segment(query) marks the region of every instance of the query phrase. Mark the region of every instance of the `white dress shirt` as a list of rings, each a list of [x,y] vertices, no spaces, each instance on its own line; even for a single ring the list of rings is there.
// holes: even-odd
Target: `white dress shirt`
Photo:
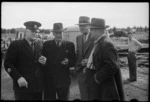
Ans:
[[[86,41],[83,42],[86,42],[88,38],[90,33],[86,34],[88,35],[83,35],[83,39]]]
[[[93,65],[93,54],[95,50],[96,46],[97,48],[98,42],[102,37],[106,35],[107,34],[103,34],[103,35],[99,37],[95,42],[94,40],[94,45],[92,50],[88,59],[87,66],[86,67],[91,69],[95,69]]]
[[[128,42],[128,48],[129,52],[137,52],[138,49],[142,47],[142,45],[139,41],[132,37],[131,42],[129,39]]]

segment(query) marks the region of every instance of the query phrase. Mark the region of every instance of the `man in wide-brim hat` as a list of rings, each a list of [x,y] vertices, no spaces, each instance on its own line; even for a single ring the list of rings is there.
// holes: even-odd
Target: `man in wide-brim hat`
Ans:
[[[109,27],[105,25],[105,20],[100,18],[92,18],[90,26],[91,34],[92,34],[91,36],[94,41],[94,46],[91,53],[87,63],[86,70],[85,74],[87,74],[87,78],[86,80],[88,84],[89,100],[92,100],[97,99],[103,101],[111,101],[116,99],[119,100],[124,100],[124,93],[123,89],[121,73],[119,68],[118,61],[118,55],[117,51],[115,47],[108,36],[105,33],[105,29]]]
[[[57,92],[58,100],[68,100],[69,88],[71,81],[69,70],[70,67],[73,67],[76,61],[75,48],[73,43],[71,42],[62,40],[62,35],[64,30],[63,28],[63,24],[61,23],[54,23],[53,26],[53,31],[54,39],[52,40],[45,41],[43,46],[42,55],[46,57],[47,59],[44,70],[44,100],[56,100],[56,94]]]
[[[77,25],[78,25],[81,33],[82,34],[76,37],[77,52],[77,56],[78,60],[77,58],[76,69],[75,67],[77,75],[77,76],[79,87],[80,94],[81,100],[85,101],[88,100],[88,90],[87,85],[85,81],[86,77],[86,74],[84,74],[84,70],[86,66],[88,57],[89,57],[91,51],[93,46],[93,42],[91,38],[90,28],[89,24],[90,26],[90,18],[86,16],[80,16],[79,19],[79,21]]]

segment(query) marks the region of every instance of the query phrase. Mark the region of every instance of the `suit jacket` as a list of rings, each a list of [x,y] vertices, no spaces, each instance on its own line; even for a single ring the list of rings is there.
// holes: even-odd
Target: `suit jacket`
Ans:
[[[74,66],[76,62],[75,48],[73,43],[68,41],[62,41],[62,43],[60,47],[57,47],[55,41],[56,40],[51,40],[44,42],[42,53],[42,55],[46,57],[47,59],[44,72],[45,76],[45,81],[47,86],[50,84],[54,84],[55,87],[60,86],[69,86],[71,81],[70,75],[70,71],[69,68]],[[68,58],[69,62],[68,65],[64,65],[60,63],[66,58]]]
[[[35,43],[35,53],[33,53],[31,48],[27,40],[23,39],[24,40],[20,40],[12,42],[6,54],[6,57],[4,63],[5,68],[6,72],[10,75],[13,80],[13,87],[14,91],[23,92],[35,92],[42,91],[42,75],[42,71],[40,63],[38,63],[38,59],[40,55],[41,48],[38,43]],[[17,81],[20,77],[24,77],[28,83],[28,88],[20,88],[17,82]]]
[[[93,64],[96,70],[94,74],[91,76],[88,76],[87,79],[89,82],[93,82],[94,78],[92,78],[90,77],[95,77],[93,75],[95,74],[97,81],[98,79],[99,85],[98,83],[99,87],[95,90],[99,91],[100,95],[99,97],[102,98],[99,100],[114,100],[112,99],[124,100],[124,92],[122,82],[122,78],[119,66],[118,58],[118,54],[116,49],[112,42],[111,43],[110,38],[108,38],[105,36],[103,36],[98,42],[98,44],[93,54]],[[90,80],[89,80],[90,78],[92,79]]]
[[[76,51],[77,57],[76,70],[77,72],[82,71],[83,71],[84,66],[83,68],[81,65],[81,61],[84,59],[88,59],[89,56],[92,50],[93,46],[93,42],[91,38],[91,33],[90,33],[88,38],[85,44],[83,44],[83,35],[81,35],[77,36],[76,40],[77,46],[77,53]]]

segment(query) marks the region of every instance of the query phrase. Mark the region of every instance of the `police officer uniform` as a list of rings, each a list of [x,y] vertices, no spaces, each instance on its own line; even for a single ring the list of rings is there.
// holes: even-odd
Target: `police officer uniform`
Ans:
[[[6,54],[6,57],[4,63],[5,69],[6,71],[10,76],[13,80],[13,87],[14,93],[16,100],[41,100],[42,98],[42,89],[43,91],[42,84],[42,67],[40,63],[39,64],[38,59],[40,56],[40,52],[41,48],[38,43],[35,42],[34,45],[34,51],[32,51],[32,49],[27,39],[23,39],[21,40],[17,40],[11,43]],[[26,25],[26,29],[31,30],[32,34],[33,33],[37,32],[35,31],[42,25],[38,22],[33,21],[29,21],[24,23],[25,27]],[[28,85],[28,87],[20,87],[18,83],[18,79],[20,78],[22,77],[27,81]]]

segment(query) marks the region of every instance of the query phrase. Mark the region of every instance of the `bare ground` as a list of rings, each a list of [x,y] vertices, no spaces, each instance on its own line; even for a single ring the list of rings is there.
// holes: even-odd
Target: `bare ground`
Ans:
[[[120,58],[122,59],[126,62],[124,64],[121,68],[122,76],[124,87],[126,100],[129,101],[133,99],[137,99],[139,101],[148,101],[148,86],[149,82],[148,84],[149,72],[149,68],[142,66],[138,66],[137,71],[138,75],[136,76],[138,77],[136,82],[133,82],[129,83],[125,80],[129,77],[128,65],[127,67],[127,62],[126,58]],[[9,76],[5,71],[3,67],[1,70],[1,99],[4,100],[14,100],[14,96],[12,88],[12,80]],[[80,95],[79,90],[78,83],[76,79],[77,78],[73,78],[72,82],[70,86],[70,90],[69,99],[70,100],[80,99]]]

